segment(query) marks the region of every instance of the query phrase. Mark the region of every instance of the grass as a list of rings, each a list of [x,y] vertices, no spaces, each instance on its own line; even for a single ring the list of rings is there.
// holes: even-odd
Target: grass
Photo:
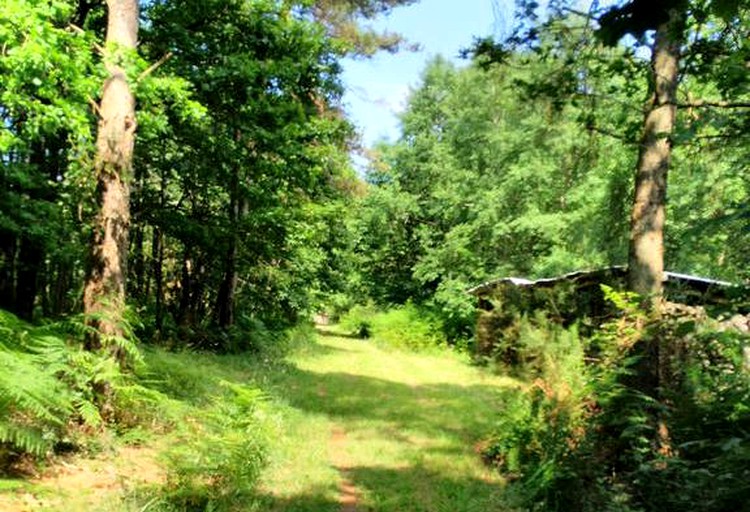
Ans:
[[[370,342],[343,338],[330,331],[323,331],[315,351],[293,357],[285,372],[274,376],[272,387],[278,400],[287,404],[287,434],[280,444],[286,456],[276,460],[265,474],[262,487],[273,499],[266,503],[273,511],[328,511],[341,510],[336,498],[342,473],[351,481],[358,494],[357,510],[414,512],[421,511],[443,511],[460,512],[497,510],[503,482],[496,474],[482,465],[474,447],[492,428],[495,415],[501,410],[505,390],[516,385],[512,380],[488,375],[470,366],[465,358],[449,352],[427,355],[385,350]],[[337,428],[345,432],[343,443],[331,443],[332,434]],[[346,460],[338,471],[330,463],[339,456]]]
[[[168,427],[187,418],[201,419],[222,395],[222,381],[260,388],[267,398],[258,418],[265,432],[268,461],[254,499],[244,501],[242,511],[339,512],[345,481],[358,512],[464,512],[501,510],[502,478],[481,463],[476,446],[492,429],[496,415],[502,410],[505,391],[517,384],[510,379],[492,376],[470,366],[466,358],[450,352],[415,354],[384,349],[371,342],[346,338],[331,330],[321,332],[316,341],[281,362],[272,363],[247,356],[217,356],[149,350],[145,355],[152,373],[141,375],[145,382],[168,398],[157,405],[159,421],[115,441],[115,451],[105,451],[93,459],[79,458],[66,462],[67,466],[92,475],[111,474],[112,480],[93,479],[91,488],[77,488],[64,478],[32,480],[16,487],[9,481],[0,481],[0,509],[16,497],[19,510],[75,511],[94,510],[115,511],[157,510],[164,477],[158,471],[175,443],[191,442]],[[124,440],[137,445],[124,447]]]

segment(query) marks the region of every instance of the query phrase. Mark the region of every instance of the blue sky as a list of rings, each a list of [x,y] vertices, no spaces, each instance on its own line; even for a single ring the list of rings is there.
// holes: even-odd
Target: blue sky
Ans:
[[[467,63],[457,57],[461,49],[469,46],[474,38],[493,34],[500,36],[511,22],[513,0],[420,0],[416,5],[395,9],[390,16],[377,21],[373,26],[378,29],[401,33],[412,43],[418,43],[423,48],[418,52],[403,51],[394,55],[383,53],[366,60],[345,60],[343,78],[345,84],[344,107],[362,136],[363,145],[369,147],[380,138],[395,140],[399,133],[397,114],[403,109],[410,87],[416,86],[427,61],[438,53],[462,66]]]

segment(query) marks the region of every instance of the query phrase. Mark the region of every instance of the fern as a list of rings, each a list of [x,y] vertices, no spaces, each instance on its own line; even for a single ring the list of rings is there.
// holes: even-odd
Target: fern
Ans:
[[[196,441],[178,445],[172,448],[168,455],[169,474],[167,499],[177,510],[234,510],[245,504],[254,491],[267,460],[266,452],[268,428],[264,421],[264,403],[267,397],[260,389],[222,381],[220,385],[224,390],[223,396],[214,398],[214,405],[196,421],[184,422],[180,427],[185,430],[185,437]]]
[[[97,405],[99,398],[96,394],[97,384],[106,382],[114,394],[115,402],[127,408],[144,401],[156,399],[147,388],[133,384],[132,379],[123,372],[118,361],[111,357],[111,350],[104,350],[99,353],[86,352],[77,341],[90,333],[91,327],[86,325],[82,317],[72,317],[63,321],[39,326],[32,326],[6,311],[0,310],[0,452],[29,453],[40,457],[49,452],[64,437],[72,418],[94,428],[102,427],[103,420]],[[134,322],[128,321],[123,324],[124,337],[103,339],[105,348],[116,349],[125,355],[129,366],[142,364],[142,357],[136,345],[131,326]]]
[[[54,433],[61,430],[74,410],[72,403],[73,393],[57,377],[57,372],[64,363],[66,346],[63,339],[38,331],[9,313],[0,310],[0,442],[14,450],[40,455],[49,450],[57,437]]]
[[[45,437],[40,430],[18,424],[10,423],[0,422],[0,442],[9,445],[15,449],[36,455],[42,455],[47,452],[50,446],[49,439]]]
[[[101,425],[103,421],[98,408],[95,403],[80,396],[74,399],[73,404],[78,415],[86,424],[93,427],[97,427]]]
[[[128,307],[125,312],[124,318],[120,318],[114,319],[105,311],[94,314],[90,314],[87,319],[97,321],[116,322],[122,335],[118,336],[112,335],[101,336],[99,332],[81,317],[75,317],[69,326],[85,337],[91,335],[99,336],[101,341],[102,347],[111,351],[116,351],[125,356],[125,365],[143,364],[143,360],[142,355],[137,345],[137,339],[134,328],[137,327],[138,322],[136,314]]]

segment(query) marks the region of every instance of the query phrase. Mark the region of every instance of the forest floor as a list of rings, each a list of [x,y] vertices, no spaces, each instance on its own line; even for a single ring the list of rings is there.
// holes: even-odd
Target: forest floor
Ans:
[[[518,385],[512,379],[494,376],[468,364],[468,358],[446,351],[418,354],[389,350],[369,341],[348,338],[322,327],[314,343],[288,357],[284,364],[267,365],[234,356],[174,355],[163,352],[146,353],[159,369],[192,367],[173,382],[174,388],[194,399],[197,393],[209,393],[210,381],[251,382],[267,394],[269,415],[276,426],[269,442],[269,464],[263,471],[257,501],[247,510],[280,512],[481,512],[501,510],[502,478],[480,460],[481,439],[489,433],[502,409],[505,394]],[[157,488],[166,478],[159,452],[168,449],[169,433],[161,436],[146,432],[138,442],[101,452],[92,458],[77,456],[58,461],[32,479],[22,481],[0,480],[0,510],[37,511],[134,511],[148,510],[143,489]]]

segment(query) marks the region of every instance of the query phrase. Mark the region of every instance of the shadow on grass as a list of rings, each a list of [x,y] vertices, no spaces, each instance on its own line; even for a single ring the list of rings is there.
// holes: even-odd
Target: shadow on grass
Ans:
[[[303,494],[287,497],[283,497],[261,494],[242,493],[223,497],[217,501],[205,500],[198,500],[191,506],[178,499],[174,499],[166,489],[148,486],[143,486],[132,489],[123,496],[123,503],[129,505],[124,510],[137,510],[153,512],[173,512],[225,510],[252,512],[341,512],[341,504],[336,500],[331,498],[326,489],[311,489]]]
[[[464,386],[445,383],[411,385],[381,378],[351,374],[346,371],[319,373],[301,369],[293,364],[277,361],[266,364],[247,356],[218,356],[202,357],[199,366],[191,354],[168,355],[153,352],[150,358],[155,379],[150,385],[174,398],[181,398],[192,403],[202,402],[221,391],[218,380],[228,380],[242,384],[255,383],[267,393],[304,412],[327,416],[336,422],[345,423],[352,440],[376,430],[383,434],[383,438],[409,444],[415,436],[441,441],[427,444],[421,450],[433,454],[459,457],[472,452],[472,445],[491,431],[511,388],[477,384]],[[418,464],[405,467],[356,466],[347,469],[347,475],[363,499],[356,509],[360,512],[473,512],[499,510],[499,496],[502,490],[498,483],[467,476],[432,472]],[[327,489],[310,489],[297,496],[284,497],[265,495],[257,497],[258,506],[249,510],[276,512],[338,512],[342,507]],[[347,348],[318,344],[304,350],[309,354],[321,355],[349,352]],[[330,331],[328,336],[341,336]]]
[[[261,496],[256,499],[254,505],[251,509],[260,512],[340,512],[341,508],[341,503],[326,496],[324,492],[317,492],[312,489],[309,493],[288,497],[266,496]]]
[[[317,356],[334,354],[339,353],[352,353],[353,351],[346,348],[315,343],[313,344],[306,344],[295,351],[295,355],[304,355],[302,356],[312,355]],[[275,365],[285,365],[289,363],[283,361],[275,361]],[[337,335],[331,334],[330,336],[342,337]]]
[[[357,496],[356,511],[361,512],[487,512],[501,510],[503,488],[497,483],[470,477],[454,478],[432,472],[420,466],[404,468],[393,468],[359,466],[346,469],[347,476],[355,487]],[[309,490],[302,494],[285,497],[266,495],[246,496],[241,510],[257,512],[339,512],[343,510],[340,502],[330,496],[330,490],[322,488]],[[158,491],[143,488],[129,496],[129,502],[135,504],[152,503],[155,511],[175,511],[175,507],[170,507],[168,498],[164,497],[164,501],[158,499]]]
[[[347,469],[347,476],[355,487],[358,499],[355,509],[359,512],[486,512],[500,510],[502,489],[496,482],[490,482],[471,477],[459,478],[452,478],[429,471],[422,467],[396,468],[372,467],[359,466]],[[274,496],[262,496],[257,499],[255,510],[261,510],[265,512],[340,512],[343,506],[337,501],[325,496],[324,492],[311,491],[304,494],[282,498]]]
[[[274,392],[292,406],[307,412],[326,415],[335,420],[378,422],[380,427],[391,437],[406,430],[429,436],[448,436],[461,445],[475,442],[490,431],[503,402],[512,390],[486,385],[461,386],[452,384],[407,385],[402,383],[366,376],[362,376],[339,372],[317,374],[290,365],[283,374],[276,374],[272,380],[275,388]]]
[[[344,333],[337,331],[335,331],[329,328],[320,325],[315,328],[318,335],[324,337],[328,337],[343,338],[366,341],[364,340],[366,339],[356,334],[348,333]]]
[[[452,478],[432,472],[420,466],[405,468],[361,467],[352,468],[347,472],[356,488],[369,497],[369,507],[357,509],[376,512],[487,512],[497,510],[500,504],[502,489],[496,482],[484,481],[473,477]]]

